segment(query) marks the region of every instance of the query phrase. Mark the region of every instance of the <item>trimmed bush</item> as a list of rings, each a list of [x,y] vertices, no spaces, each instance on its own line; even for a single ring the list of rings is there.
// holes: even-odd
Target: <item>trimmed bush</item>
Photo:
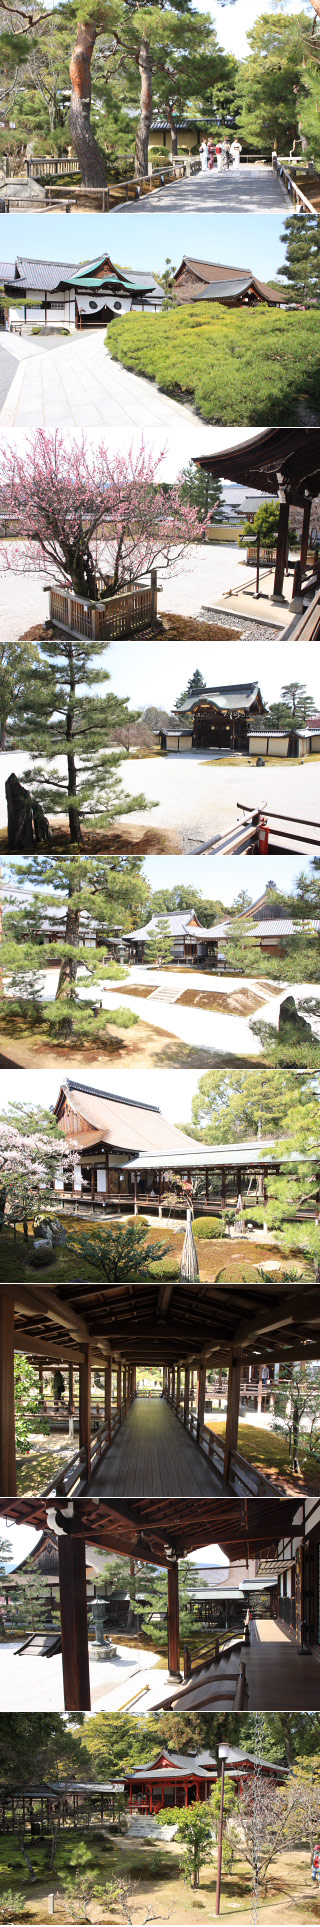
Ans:
[[[108,350],[126,367],[155,381],[160,389],[192,404],[205,421],[219,424],[259,425],[299,424],[311,406],[315,420],[320,421],[319,317],[318,310],[288,312],[269,308],[262,303],[257,309],[227,310],[221,304],[204,302],[172,308],[161,315],[130,315],[108,325]]]
[[[222,1221],[220,1218],[204,1216],[203,1218],[194,1219],[193,1228],[195,1239],[207,1239],[222,1238],[224,1234],[224,1229]]]

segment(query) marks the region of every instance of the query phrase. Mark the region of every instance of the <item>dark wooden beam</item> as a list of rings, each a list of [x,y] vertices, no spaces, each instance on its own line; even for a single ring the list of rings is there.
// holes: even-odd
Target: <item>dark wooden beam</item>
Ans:
[[[17,1490],[16,1479],[15,1418],[14,1361],[14,1303],[4,1290],[0,1294],[0,1490],[4,1495],[14,1496]]]
[[[206,1359],[201,1358],[199,1366],[198,1379],[198,1396],[197,1419],[197,1434],[199,1439],[200,1429],[204,1423],[206,1383],[206,1372],[207,1370]]]
[[[47,1292],[33,1284],[31,1288],[20,1283],[6,1286],[7,1296],[11,1298],[18,1310],[30,1312],[38,1317],[43,1313],[57,1324],[67,1328],[70,1333],[74,1332],[80,1340],[89,1338],[88,1328],[82,1317],[74,1311],[73,1307],[66,1301],[60,1300],[56,1293],[48,1288]]]
[[[178,1560],[172,1560],[168,1565],[168,1667],[170,1676],[180,1679],[180,1639],[179,1616],[179,1573]]]
[[[273,595],[275,599],[282,599],[284,575],[287,561],[287,551],[289,520],[289,499],[280,502],[276,563],[274,580]]]
[[[65,1711],[90,1711],[91,1706],[89,1669],[85,1539],[62,1533],[58,1538],[58,1548],[62,1650]]]
[[[228,1485],[229,1479],[230,1457],[232,1452],[237,1449],[240,1399],[241,1365],[241,1360],[237,1359],[231,1353],[229,1362],[228,1395],[225,1440],[224,1463],[224,1486]]]
[[[90,1345],[85,1350],[84,1362],[80,1365],[79,1374],[79,1448],[84,1447],[86,1452],[87,1472],[87,1478],[90,1479],[91,1467],[91,1367],[92,1363]]]

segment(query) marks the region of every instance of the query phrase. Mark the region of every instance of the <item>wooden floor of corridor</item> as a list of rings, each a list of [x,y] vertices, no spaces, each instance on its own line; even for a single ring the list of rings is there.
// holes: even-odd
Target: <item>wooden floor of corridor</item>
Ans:
[[[249,1694],[249,1710],[307,1711],[320,1710],[320,1663],[313,1653],[302,1655],[298,1641],[288,1635],[277,1622],[267,1618],[260,1618],[251,1624],[251,1638],[250,1649],[244,1654]]]
[[[137,1398],[87,1487],[88,1493],[107,1496],[192,1497],[220,1493],[220,1483],[174,1414],[161,1398]]]

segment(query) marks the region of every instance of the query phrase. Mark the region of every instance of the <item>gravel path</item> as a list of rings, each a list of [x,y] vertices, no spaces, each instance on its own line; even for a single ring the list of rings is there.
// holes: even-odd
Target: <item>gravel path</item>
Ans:
[[[153,215],[158,211],[162,212],[188,214],[218,212],[222,214],[231,213],[247,214],[264,213],[274,209],[283,214],[284,210],[284,191],[272,168],[243,164],[237,172],[233,168],[220,174],[216,168],[212,172],[202,173],[156,190],[151,195],[118,208],[117,213],[134,214],[140,212]]]
[[[183,616],[192,615],[199,618],[203,603],[208,604],[211,596],[215,598],[222,596],[227,588],[241,587],[246,573],[238,549],[225,545],[191,546],[186,550],[175,575],[158,572],[161,591],[159,599],[159,616],[166,610]],[[1,576],[0,640],[18,641],[33,625],[37,625],[47,619],[49,608],[48,596],[44,592],[47,575],[35,573],[24,577],[8,572]],[[219,621],[227,624],[227,604],[226,611],[219,611]],[[204,619],[203,635],[205,639],[206,627]],[[236,620],[232,617],[231,632]],[[188,430],[190,454],[190,425]],[[240,617],[236,627],[241,627]],[[181,448],[181,442],[179,437],[179,453]]]

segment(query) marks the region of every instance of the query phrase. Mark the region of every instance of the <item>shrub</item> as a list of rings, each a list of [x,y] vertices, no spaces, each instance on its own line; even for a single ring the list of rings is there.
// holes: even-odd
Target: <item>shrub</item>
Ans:
[[[194,1220],[193,1229],[195,1238],[208,1239],[221,1238],[223,1235],[223,1224],[220,1218],[205,1216]]]
[[[301,423],[301,401],[305,407],[311,406],[320,420],[319,325],[318,312],[269,310],[263,303],[258,309],[226,310],[221,304],[205,302],[174,308],[160,316],[132,315],[112,322],[108,329],[108,347],[111,353],[127,367],[154,380],[165,393],[180,393],[182,399],[189,398],[203,419],[218,424],[269,425]]]

